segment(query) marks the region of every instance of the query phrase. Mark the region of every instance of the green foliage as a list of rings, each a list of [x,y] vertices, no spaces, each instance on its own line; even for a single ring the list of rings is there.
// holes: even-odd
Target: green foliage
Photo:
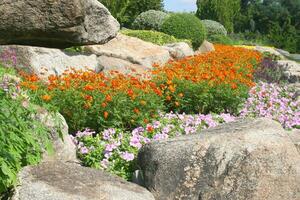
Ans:
[[[176,14],[171,14],[164,22],[162,26],[162,32],[173,36],[180,39],[188,39],[192,41],[193,48],[196,49],[200,46],[206,37],[206,32],[205,28],[201,22],[195,15],[187,13],[174,13]]]
[[[129,162],[122,158],[120,153],[125,152],[129,153],[135,156],[138,154],[138,149],[130,145],[130,132],[119,129],[109,129],[102,132],[94,137],[86,130],[82,132],[77,133],[78,136],[85,133],[89,134],[87,135],[83,137],[76,137],[76,141],[81,143],[88,149],[94,149],[91,151],[85,152],[77,151],[78,158],[82,161],[82,165],[95,168],[100,169],[98,168],[104,169],[109,172],[113,174],[117,175],[127,180],[131,180],[133,172],[137,169],[136,165],[135,160]],[[114,151],[109,154],[109,160],[114,160],[108,165],[107,163],[107,169],[104,163],[106,159],[105,154],[107,157],[106,148],[113,141],[118,141],[120,145],[118,146],[118,150]],[[109,131],[114,132],[111,136],[110,140],[106,140],[103,138],[105,134],[104,133]]]
[[[227,35],[227,31],[224,26],[220,23],[216,21],[210,20],[202,20],[202,22],[205,27],[207,32],[207,36],[209,37],[211,35],[222,35],[226,36]]]
[[[129,20],[129,16],[127,14],[127,10],[129,5],[131,1],[132,0],[99,0],[110,12],[118,21],[121,25],[122,25],[128,21]]]
[[[198,7],[196,15],[201,19],[208,19],[217,21],[224,25],[230,34],[234,31],[234,22],[235,16],[239,13],[240,7],[240,0],[197,0],[197,7]]]
[[[99,0],[103,5],[107,7],[114,17],[118,20],[121,25],[126,27],[130,27],[133,22],[140,13],[150,10],[161,10],[163,9],[163,5],[162,0]]]
[[[153,43],[159,45],[163,45],[171,43],[181,42],[185,42],[192,46],[192,44],[190,40],[184,39],[178,39],[173,36],[163,33],[155,31],[143,30],[131,30],[127,29],[120,32],[122,33],[129,36],[138,38],[145,41]]]
[[[41,159],[42,153],[45,149],[49,151],[52,148],[48,138],[48,130],[39,122],[32,118],[36,114],[36,110],[28,101],[25,94],[22,94],[18,88],[16,83],[10,81],[6,74],[4,79],[1,74],[4,70],[0,68],[0,78],[1,82],[0,87],[0,161],[0,194],[6,192],[17,183],[17,172],[24,166],[38,163]]]
[[[81,46],[74,46],[72,47],[71,47],[64,49],[65,52],[74,53],[83,53],[84,51],[83,47]]]
[[[234,45],[237,43],[228,36],[222,35],[209,35],[207,39],[211,42],[217,44],[233,45]]]
[[[235,30],[241,32],[249,31],[253,33],[259,32],[261,34],[273,43],[272,46],[276,46],[278,48],[284,48],[292,53],[300,51],[300,41],[299,37],[300,27],[299,19],[300,15],[300,1],[296,0],[280,0],[264,1],[246,0],[242,0],[241,8],[241,12],[236,16],[235,23]]]
[[[272,44],[278,48],[281,48],[286,50],[290,52],[297,52],[297,50],[300,50],[299,44],[300,38],[299,33],[300,35],[300,31],[297,31],[294,26],[292,26],[289,24],[284,24],[284,26],[283,27],[278,24],[279,23],[274,23],[267,37],[271,42]]]
[[[132,25],[132,26],[134,29],[143,30],[151,30],[160,31],[162,25],[165,19],[168,15],[167,13],[160,11],[152,10],[150,10],[142,13],[137,17]]]

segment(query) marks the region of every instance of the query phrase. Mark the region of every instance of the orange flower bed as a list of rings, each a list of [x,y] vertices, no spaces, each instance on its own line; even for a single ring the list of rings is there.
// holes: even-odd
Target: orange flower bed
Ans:
[[[235,89],[237,88],[237,84],[244,84],[250,87],[254,86],[253,77],[254,68],[253,63],[257,63],[261,61],[262,57],[262,54],[256,51],[246,49],[238,47],[229,46],[221,45],[215,45],[215,51],[206,54],[202,54],[192,57],[188,57],[184,59],[178,61],[172,62],[164,66],[156,66],[156,70],[152,73],[160,76],[163,75],[170,81],[175,79],[184,80],[190,80],[194,82],[198,82],[207,81],[212,86],[221,84],[222,83],[229,84]]]
[[[49,76],[48,83],[44,83],[39,80],[36,75],[28,75],[23,73],[24,81],[20,84],[29,90],[37,103],[50,105],[56,107],[65,117],[72,131],[88,127],[97,130],[109,127],[133,127],[140,124],[147,123],[157,116],[158,111],[201,112],[215,112],[228,111],[239,104],[250,87],[254,85],[252,74],[254,70],[254,64],[260,61],[261,57],[260,53],[242,48],[219,45],[215,45],[216,51],[205,54],[170,62],[164,66],[156,66],[152,73],[152,78],[147,80],[139,78],[144,75],[133,76],[121,74],[115,70],[108,75],[91,71],[77,71],[73,69],[67,71],[61,76]]]

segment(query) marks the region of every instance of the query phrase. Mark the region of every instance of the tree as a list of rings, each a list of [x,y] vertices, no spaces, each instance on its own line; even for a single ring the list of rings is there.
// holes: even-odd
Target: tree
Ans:
[[[122,26],[130,27],[133,22],[138,15],[143,12],[150,10],[163,10],[163,0],[98,0],[105,6],[106,6],[111,13],[119,22]]]
[[[228,31],[230,33],[234,31],[234,20],[236,15],[240,12],[241,0],[197,0],[197,7],[198,7],[196,15],[201,19],[209,19],[217,21],[223,24]]]
[[[129,4],[130,0],[99,0],[110,12],[119,22],[122,25],[123,22],[128,20],[126,16],[127,9]]]

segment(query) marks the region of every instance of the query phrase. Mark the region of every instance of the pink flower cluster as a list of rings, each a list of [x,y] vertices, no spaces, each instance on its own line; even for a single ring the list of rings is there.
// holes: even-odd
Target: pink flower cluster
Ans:
[[[260,82],[257,86],[251,89],[249,93],[249,97],[245,104],[244,108],[241,112],[241,116],[248,117],[266,117],[271,118],[281,123],[283,127],[288,129],[295,128],[300,126],[300,101],[294,98],[295,92],[286,86],[281,86],[277,84],[271,84]]]

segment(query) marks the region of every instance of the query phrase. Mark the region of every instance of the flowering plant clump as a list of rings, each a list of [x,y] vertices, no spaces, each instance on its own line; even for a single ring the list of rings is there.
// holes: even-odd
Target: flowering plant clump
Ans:
[[[293,128],[300,128],[300,101],[294,98],[295,92],[291,91],[287,86],[281,86],[277,84],[269,84],[261,82],[255,87],[249,91],[250,96],[246,102],[244,108],[241,113],[241,116],[260,117],[268,117],[278,121],[283,125],[283,127],[288,129]]]
[[[103,73],[96,73],[93,71],[77,71],[73,69],[66,71],[62,76],[50,76],[48,83],[40,81],[36,75],[29,75],[23,74],[24,80],[21,84],[22,87],[28,89],[34,102],[38,104],[49,105],[58,109],[68,122],[71,132],[84,129],[88,127],[98,132],[110,127],[131,129],[139,125],[145,124],[150,122],[158,117],[158,111],[172,111],[182,113],[202,113],[207,114],[211,112],[218,113],[224,112],[233,113],[237,113],[240,104],[246,99],[249,88],[254,85],[252,76],[254,64],[260,61],[261,57],[260,53],[242,48],[216,45],[216,51],[206,54],[188,58],[178,61],[174,61],[160,67],[156,67],[150,77],[145,78],[145,74],[141,75],[123,75],[114,70],[108,76]]]
[[[75,137],[72,137],[74,142],[77,146],[77,152],[84,165],[103,169],[120,176],[128,180],[131,179],[132,174],[136,169],[135,161],[139,149],[144,145],[152,141],[157,141],[185,134],[192,134],[203,129],[214,127],[221,123],[235,121],[235,117],[228,114],[214,115],[208,114],[210,115],[192,115],[170,113],[166,114],[160,114],[161,120],[136,128],[131,132],[120,129],[109,128],[96,135],[95,132],[88,129],[76,133]]]
[[[46,150],[50,153],[52,150],[52,145],[50,141],[49,129],[43,124],[34,118],[37,113],[35,106],[31,104],[25,92],[21,90],[18,84],[19,79],[11,74],[11,69],[3,68],[0,65],[0,148],[0,199],[2,199],[2,194],[7,192],[18,183],[17,176],[22,167],[29,165],[37,164],[42,159],[42,155]]]
[[[161,100],[162,91],[150,80],[143,80],[132,76],[120,74],[116,71],[111,72],[111,76],[104,75],[103,73],[96,73],[92,71],[81,71],[71,70],[60,76],[50,76],[47,84],[43,83],[34,75],[22,75],[26,79],[20,84],[31,91],[31,95],[37,103],[49,104],[59,109],[60,113],[65,117],[72,132],[88,127],[97,131],[110,127],[131,128],[144,123],[148,123],[150,119],[157,117],[158,110],[164,110],[164,106]]]
[[[253,74],[255,65],[261,61],[262,55],[258,52],[242,48],[220,45],[215,45],[215,51],[209,53],[183,59],[179,61],[169,63],[165,66],[159,67],[153,72],[155,75],[154,80],[160,85],[163,92],[168,109],[173,111],[191,113],[207,113],[211,112],[218,113],[224,112],[237,113],[240,105],[244,102],[247,97],[249,89],[255,85],[253,81]]]
[[[255,79],[258,80],[270,83],[281,83],[286,82],[286,73],[288,70],[287,66],[282,65],[277,62],[271,57],[265,57],[262,61],[257,67],[254,74]]]

